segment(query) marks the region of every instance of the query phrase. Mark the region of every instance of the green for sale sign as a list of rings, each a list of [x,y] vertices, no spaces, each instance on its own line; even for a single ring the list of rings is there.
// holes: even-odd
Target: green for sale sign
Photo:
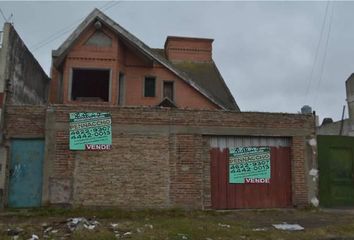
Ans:
[[[110,150],[112,146],[112,136],[111,117],[110,113],[104,112],[75,112],[69,114],[70,130],[70,150],[80,150],[99,151]]]
[[[229,183],[270,183],[271,172],[270,149],[269,147],[238,147],[236,148],[231,148],[229,151]]]

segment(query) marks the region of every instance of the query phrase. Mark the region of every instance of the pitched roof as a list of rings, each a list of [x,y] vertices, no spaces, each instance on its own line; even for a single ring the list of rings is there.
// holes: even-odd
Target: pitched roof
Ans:
[[[171,100],[169,98],[165,97],[157,106],[163,107],[176,108],[176,107],[175,103]]]
[[[176,63],[173,63],[174,66],[188,74],[197,84],[204,87],[210,94],[210,95],[228,109],[231,110],[240,110],[233,97],[227,86],[224,81],[214,62],[200,62],[202,63],[196,62],[180,62]]]
[[[94,22],[98,20],[109,28],[114,32],[125,42],[133,47],[147,58],[164,66],[196,90],[206,97],[212,102],[224,110],[233,110],[240,111],[236,103],[218,71],[214,63],[211,64],[215,67],[209,67],[209,73],[213,72],[214,77],[213,78],[207,76],[206,72],[189,67],[195,63],[188,66],[181,64],[173,64],[164,57],[160,52],[155,51],[149,47],[99,10],[95,8],[76,29],[62,44],[57,50],[52,51],[53,63],[56,67],[60,66],[77,39],[78,39],[82,32]],[[213,84],[212,80],[217,80]],[[205,79],[199,79],[204,76]]]
[[[182,71],[186,74],[195,82],[202,86],[216,99],[224,105],[227,109],[232,110],[240,110],[231,93],[214,62],[201,62],[181,61],[170,63],[177,68]],[[157,54],[164,58],[166,58],[164,49],[154,48],[153,51]]]

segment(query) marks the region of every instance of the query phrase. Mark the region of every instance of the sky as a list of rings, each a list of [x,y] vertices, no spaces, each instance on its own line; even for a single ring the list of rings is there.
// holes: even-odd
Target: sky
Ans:
[[[16,30],[45,71],[49,74],[51,62],[51,51],[58,48],[75,28],[95,7],[101,9],[104,13],[152,48],[163,48],[166,37],[170,35],[209,38],[213,39],[213,58],[235,99],[242,111],[279,112],[298,113],[303,105],[310,105],[320,118],[330,117],[337,121],[341,119],[343,105],[346,105],[345,81],[354,71],[354,2],[338,2],[318,1],[314,2],[264,1],[229,1],[225,2],[185,1],[168,2],[164,1],[134,1],[88,2],[78,1],[22,2],[14,1],[8,2],[0,1],[0,7],[5,17],[0,16],[0,25],[7,19],[14,24]]]

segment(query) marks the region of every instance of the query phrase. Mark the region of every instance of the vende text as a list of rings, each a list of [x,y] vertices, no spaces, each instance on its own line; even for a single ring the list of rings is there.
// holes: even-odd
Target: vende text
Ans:
[[[270,179],[262,178],[245,178],[245,183],[270,183]]]
[[[96,151],[100,151],[111,150],[112,146],[113,145],[107,144],[86,144],[85,146],[85,150]]]

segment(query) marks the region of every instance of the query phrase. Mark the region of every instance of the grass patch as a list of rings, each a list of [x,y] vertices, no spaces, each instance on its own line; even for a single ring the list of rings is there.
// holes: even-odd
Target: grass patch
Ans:
[[[28,239],[33,233],[44,239],[42,222],[46,222],[54,228],[59,229],[57,223],[61,221],[59,235],[53,235],[53,239],[58,239],[62,236],[69,234],[68,239],[78,240],[83,239],[103,239],[116,239],[116,234],[122,236],[128,232],[132,233],[120,239],[142,240],[146,239],[167,240],[178,240],[189,239],[204,240],[208,239],[219,240],[244,239],[260,240],[283,239],[295,240],[300,239],[309,240],[350,237],[354,237],[354,215],[339,213],[323,213],[307,209],[303,210],[263,210],[229,211],[222,212],[214,211],[190,211],[179,209],[157,210],[149,209],[132,211],[114,208],[75,208],[71,209],[61,208],[38,208],[40,209],[11,210],[0,215],[0,239],[13,239],[6,234],[6,228],[19,227],[25,229],[18,239]],[[73,217],[85,217],[86,219],[95,218],[99,223],[95,229],[89,230],[82,227],[71,233],[66,227],[66,219]],[[305,227],[305,230],[296,232],[276,230],[271,224],[284,222],[297,223]],[[113,229],[110,223],[117,223],[118,227]],[[265,228],[265,231],[255,231],[255,228]]]
[[[117,239],[114,233],[106,229],[102,229],[102,230],[95,231],[79,230],[73,233],[73,234],[71,237],[71,239],[78,240],[106,240]]]
[[[125,219],[131,219],[148,218],[161,216],[174,218],[175,217],[186,217],[209,216],[220,216],[227,215],[227,212],[205,211],[197,211],[199,210],[190,211],[176,208],[168,209],[160,209],[162,210],[155,209],[133,210],[125,210],[118,208],[80,208],[82,207],[74,208],[61,208],[43,207],[45,208],[21,209],[8,209],[7,211],[11,216],[22,217],[66,217],[68,218],[73,217],[84,216],[88,218],[97,218],[110,219],[114,218]]]

